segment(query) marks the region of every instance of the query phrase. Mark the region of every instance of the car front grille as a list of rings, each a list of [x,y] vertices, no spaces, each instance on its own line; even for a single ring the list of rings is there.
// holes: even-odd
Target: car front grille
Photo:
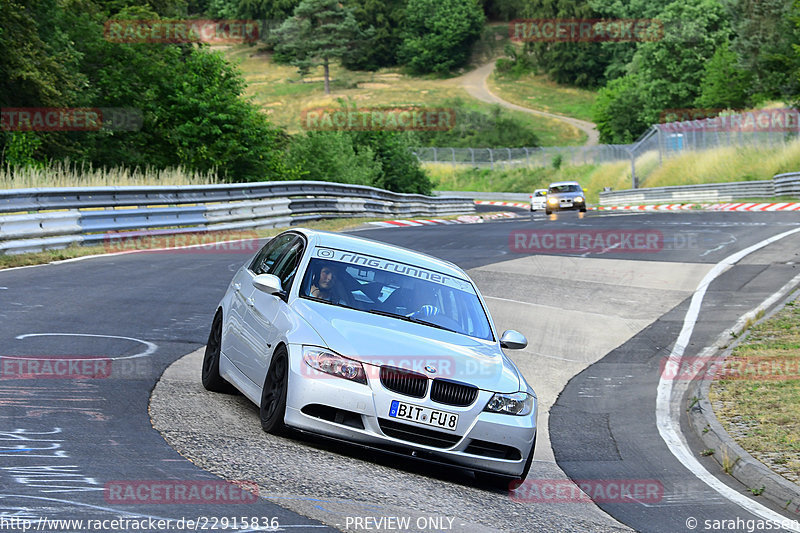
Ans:
[[[422,398],[426,395],[428,380],[426,375],[393,367],[384,366],[380,370],[380,379],[383,386],[389,390],[401,394],[418,398]]]
[[[417,427],[384,419],[378,419],[379,425],[381,430],[385,435],[402,440],[422,445],[439,448],[449,448],[458,443],[461,437],[457,435],[449,433]]]
[[[469,406],[475,401],[478,395],[478,388],[474,386],[442,379],[434,379],[431,391],[431,400],[443,404],[455,406]]]

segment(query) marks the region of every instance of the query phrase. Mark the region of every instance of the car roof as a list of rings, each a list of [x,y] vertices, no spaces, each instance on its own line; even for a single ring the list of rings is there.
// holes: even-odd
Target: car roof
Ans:
[[[453,263],[419,252],[398,246],[352,235],[302,228],[292,228],[292,231],[304,234],[313,246],[326,247],[377,256],[421,267],[467,280],[470,279],[463,270]]]
[[[545,192],[548,190],[545,188],[541,188],[539,189],[535,189],[534,192],[546,191]]]
[[[550,183],[549,187],[559,186],[568,185],[576,185],[580,186],[580,184],[576,181],[563,181],[559,182],[556,182]]]

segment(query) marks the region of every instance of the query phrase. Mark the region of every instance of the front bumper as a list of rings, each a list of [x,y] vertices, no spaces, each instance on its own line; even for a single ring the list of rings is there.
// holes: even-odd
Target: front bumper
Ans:
[[[285,423],[298,429],[364,444],[369,446],[394,450],[402,449],[422,454],[426,457],[468,468],[512,476],[520,475],[532,448],[536,433],[537,404],[530,415],[519,416],[482,412],[493,393],[481,390],[475,402],[467,407],[455,407],[430,401],[429,393],[423,398],[415,398],[392,392],[384,388],[376,372],[368,372],[367,386],[313,370],[302,361],[302,347],[292,344],[289,348],[290,366]],[[456,430],[451,432],[416,423],[397,420],[388,416],[391,400],[396,400],[460,415]]]

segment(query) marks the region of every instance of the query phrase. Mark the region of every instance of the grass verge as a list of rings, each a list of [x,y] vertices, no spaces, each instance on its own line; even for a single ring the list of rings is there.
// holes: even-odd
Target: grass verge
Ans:
[[[725,363],[725,368],[738,370],[735,379],[726,379],[724,375],[711,385],[710,396],[716,415],[728,433],[746,450],[769,467],[795,483],[800,484],[800,370],[800,298],[788,304],[771,318],[751,327],[747,336],[733,351]]]
[[[225,55],[232,62],[238,65],[247,83],[246,94],[269,115],[274,123],[285,127],[289,133],[302,133],[301,114],[303,110],[318,107],[338,107],[338,99],[353,102],[360,108],[370,107],[399,106],[442,107],[448,100],[461,99],[472,109],[487,114],[491,113],[492,105],[475,100],[463,89],[461,77],[409,76],[398,68],[387,68],[372,72],[347,70],[336,64],[330,66],[331,94],[325,96],[323,88],[322,66],[312,70],[302,78],[295,67],[274,63],[269,53],[260,52],[252,47],[241,45],[225,49]],[[504,110],[529,126],[537,135],[543,146],[578,145],[584,141],[583,133],[560,121],[511,110]],[[476,55],[476,60],[488,60],[496,52],[499,37],[508,29],[489,27],[482,40],[486,42]]]
[[[636,171],[642,187],[649,187],[761,180],[768,180],[777,174],[800,170],[800,139],[775,148],[745,147],[722,148],[698,152],[690,152],[664,160],[660,166],[657,152],[646,152],[636,160]],[[435,189],[489,192],[512,192],[529,193],[535,189],[546,187],[551,181],[572,180],[580,182],[587,194],[589,203],[597,203],[604,187],[620,190],[631,188],[631,166],[629,160],[609,163],[574,166],[564,164],[560,166],[500,169],[493,170],[480,168],[456,167],[444,163],[434,164],[428,163],[423,166],[431,177]],[[753,199],[736,201],[798,201],[792,197]]]
[[[503,99],[521,106],[580,119],[592,122],[592,115],[591,110],[597,95],[596,91],[589,90],[561,85],[548,79],[546,75],[531,73],[516,78],[500,76],[494,73],[487,82],[491,91]]]

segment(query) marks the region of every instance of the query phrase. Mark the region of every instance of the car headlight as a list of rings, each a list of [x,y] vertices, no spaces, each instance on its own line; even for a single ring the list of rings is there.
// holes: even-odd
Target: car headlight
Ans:
[[[555,204],[558,203],[558,199],[554,197],[548,197],[547,200],[547,202],[551,204]]]
[[[584,201],[584,198],[580,196],[576,196],[574,200],[575,202],[580,203]]]
[[[518,392],[509,394],[495,393],[489,401],[483,411],[523,416],[530,414],[533,409],[535,401],[535,397],[525,392]]]
[[[306,364],[315,369],[325,373],[364,384],[367,384],[365,372],[363,366],[360,362],[350,359],[320,348],[310,347],[304,347],[303,359]]]

